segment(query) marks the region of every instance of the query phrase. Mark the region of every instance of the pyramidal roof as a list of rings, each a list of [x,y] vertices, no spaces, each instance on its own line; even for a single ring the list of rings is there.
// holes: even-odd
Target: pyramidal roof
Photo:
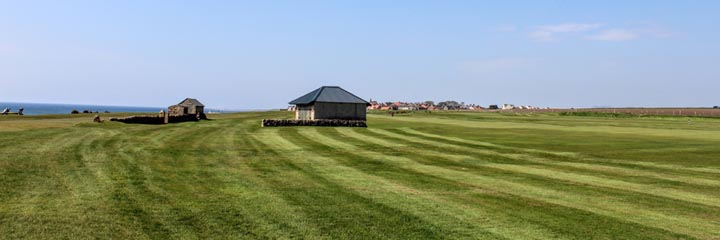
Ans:
[[[337,86],[323,86],[300,97],[288,103],[291,104],[310,104],[316,102],[348,103],[362,103],[368,105],[370,104],[368,102],[341,88]]]

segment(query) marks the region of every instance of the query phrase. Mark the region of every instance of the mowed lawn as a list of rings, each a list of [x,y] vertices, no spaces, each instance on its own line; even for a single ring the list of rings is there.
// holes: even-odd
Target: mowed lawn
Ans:
[[[618,118],[539,115],[506,115],[495,113],[418,113],[407,115],[370,114],[367,128],[322,128],[318,127],[260,128],[261,118],[291,118],[290,112],[254,112],[210,116],[214,120],[164,125],[136,125],[111,122],[92,124],[92,116],[0,117],[0,239],[32,238],[203,239],[279,239],[289,238],[332,239],[720,239],[720,119],[689,118]]]

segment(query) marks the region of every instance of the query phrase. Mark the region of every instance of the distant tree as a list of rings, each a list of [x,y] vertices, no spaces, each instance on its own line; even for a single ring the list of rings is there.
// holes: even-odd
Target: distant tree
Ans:
[[[429,106],[434,106],[435,105],[434,101],[433,101],[427,100],[429,101],[426,101],[423,103]]]
[[[450,100],[452,101],[447,101],[439,102],[437,105],[437,107],[443,108],[446,107],[449,109],[457,109],[462,105],[456,101],[454,101]]]

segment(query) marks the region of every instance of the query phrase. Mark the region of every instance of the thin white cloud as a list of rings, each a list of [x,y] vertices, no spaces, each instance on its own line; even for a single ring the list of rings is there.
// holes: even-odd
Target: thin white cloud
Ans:
[[[631,30],[621,29],[610,29],[601,32],[597,34],[588,36],[587,39],[602,41],[628,41],[637,39],[640,35],[636,32]]]
[[[574,33],[583,32],[592,30],[600,27],[604,24],[596,23],[589,24],[583,23],[566,23],[564,24],[552,25],[548,25],[540,26],[536,27],[534,31],[530,33],[530,37],[535,40],[540,41],[551,41],[556,40],[557,34]]]
[[[642,31],[645,33],[651,36],[658,38],[668,38],[674,36],[675,33],[674,33],[669,30],[662,28],[652,28]]]

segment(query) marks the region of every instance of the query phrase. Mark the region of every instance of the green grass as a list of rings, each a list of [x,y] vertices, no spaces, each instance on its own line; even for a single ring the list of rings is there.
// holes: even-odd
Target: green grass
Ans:
[[[369,114],[369,128],[260,128],[261,118],[291,118],[292,112],[254,112],[210,116],[214,120],[164,125],[140,125],[111,122],[91,124],[92,116],[65,115],[0,118],[0,238],[66,238],[75,239],[98,238],[159,239],[173,238],[318,239],[425,239],[429,238],[504,239],[714,239],[720,237],[720,119],[696,118],[690,124],[686,118],[639,118],[598,115],[562,116],[556,114],[512,115],[495,113],[421,112],[391,116],[380,113]]]

